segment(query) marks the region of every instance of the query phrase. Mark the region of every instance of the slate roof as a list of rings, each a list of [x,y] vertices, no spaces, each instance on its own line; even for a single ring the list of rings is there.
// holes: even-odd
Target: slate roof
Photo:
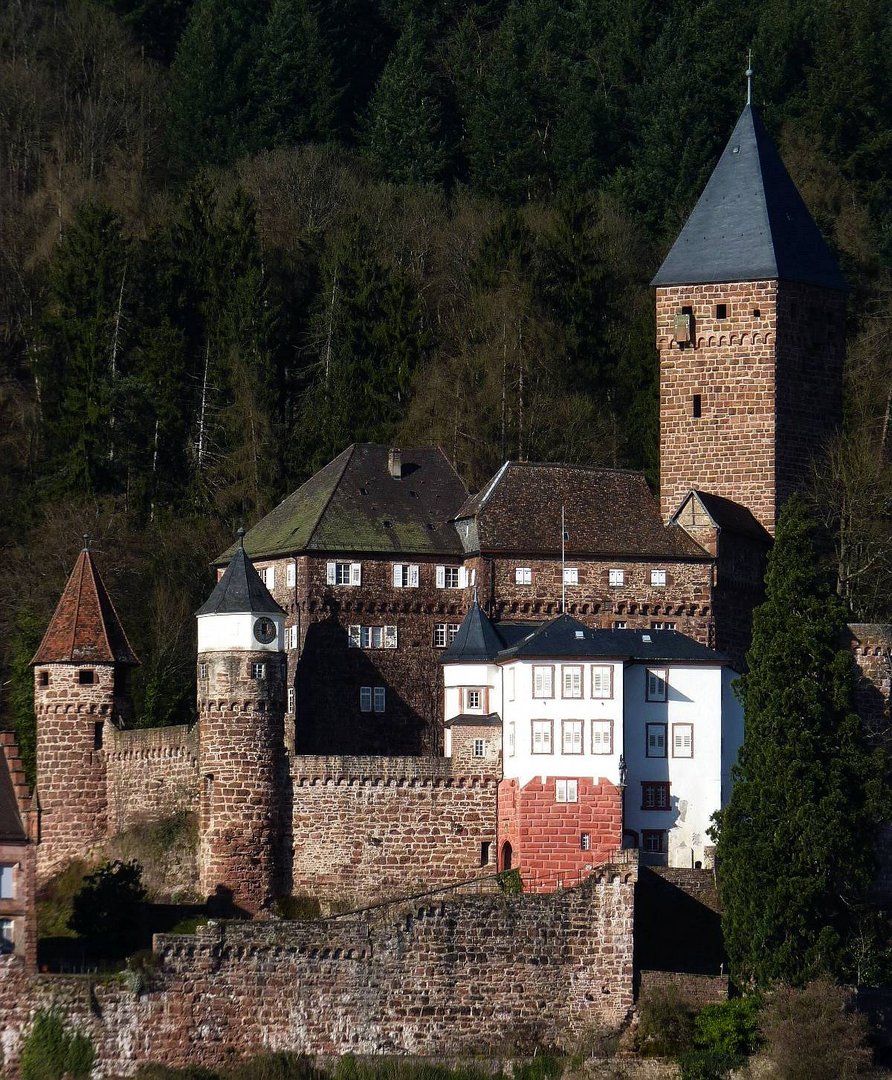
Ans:
[[[464,525],[473,519],[476,529],[468,529],[468,550],[553,556],[561,551],[561,516],[563,507],[567,538],[565,547],[568,560],[578,556],[642,557],[709,560],[710,556],[677,524],[664,525],[657,502],[641,473],[563,464],[507,462],[478,494],[468,499],[455,516],[460,535],[464,535]],[[476,532],[476,544],[470,539]]]
[[[466,488],[440,448],[427,447],[402,450],[402,478],[391,477],[388,466],[389,447],[361,443],[353,444],[313,476],[245,534],[245,547],[252,559],[309,552],[436,554],[460,554],[461,546],[450,520],[467,496]],[[217,562],[222,563],[235,550],[231,547]]]
[[[137,666],[139,662],[129,643],[111,600],[96,568],[91,552],[85,548],[80,554],[63,592],[43,639],[32,660],[32,664],[63,662],[82,663],[114,663]]]
[[[208,599],[195,614],[199,615],[241,613],[245,612],[283,614],[283,610],[269,592],[247,555],[242,542],[244,537],[240,536],[237,548],[226,570],[216,585]]]
[[[477,662],[487,660],[496,663],[518,659],[553,658],[610,658],[651,661],[688,661],[712,663],[728,663],[725,656],[676,631],[647,629],[633,630],[592,629],[565,613],[548,622],[536,624],[503,622],[492,622],[474,602],[454,640],[441,657],[441,663]]]
[[[842,290],[847,287],[835,260],[788,173],[777,150],[766,131],[758,108],[747,104],[701,196],[676,241],[653,280],[654,286],[781,279]]]
[[[675,521],[691,497],[698,499],[714,525],[723,530],[759,540],[770,546],[772,542],[771,536],[749,509],[729,499],[693,488],[681,503],[671,520]]]

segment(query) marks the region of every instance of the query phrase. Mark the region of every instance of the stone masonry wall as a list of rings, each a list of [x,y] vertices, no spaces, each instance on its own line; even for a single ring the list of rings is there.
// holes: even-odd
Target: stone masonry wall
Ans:
[[[477,1054],[492,1045],[502,1052],[515,1041],[567,1044],[591,1024],[619,1027],[633,1004],[632,921],[634,870],[606,867],[578,889],[547,896],[432,897],[420,903],[392,905],[353,917],[305,922],[210,923],[191,937],[158,936],[152,987],[140,993],[118,981],[94,984],[68,977],[25,977],[23,967],[0,957],[0,1064],[9,1080],[16,1080],[23,1032],[38,1005],[60,1007],[71,1025],[87,1033],[99,1050],[94,1078],[132,1073],[141,1061],[213,1067],[264,1049],[327,1054],[358,1053]]]
[[[181,811],[195,811],[198,806],[199,777],[198,770],[198,728],[184,726],[120,731],[107,723],[104,731],[103,750],[107,773],[109,834],[113,835],[138,824],[170,817]]]
[[[467,880],[485,872],[494,851],[498,778],[494,773],[454,776],[449,759],[415,758],[297,756],[292,760],[293,796],[293,892],[355,905],[367,900]]]

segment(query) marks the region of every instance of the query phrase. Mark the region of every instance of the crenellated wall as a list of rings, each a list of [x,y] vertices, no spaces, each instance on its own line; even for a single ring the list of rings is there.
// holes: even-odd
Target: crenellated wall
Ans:
[[[107,772],[108,816],[109,833],[113,835],[138,824],[170,817],[181,811],[195,811],[198,805],[198,727],[179,726],[121,731],[106,723],[103,740],[103,749]]]

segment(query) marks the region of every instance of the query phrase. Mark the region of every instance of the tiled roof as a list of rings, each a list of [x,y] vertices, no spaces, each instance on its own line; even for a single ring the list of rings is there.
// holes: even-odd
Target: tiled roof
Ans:
[[[694,498],[698,500],[714,526],[726,531],[760,540],[770,546],[772,542],[770,535],[761,523],[757,520],[749,509],[729,499],[694,489],[686,496],[673,516],[672,521],[676,520],[689,499]]]
[[[18,753],[12,732],[0,732],[0,809],[0,841],[18,841],[27,839],[27,833],[22,817],[22,803],[27,795],[24,777],[19,769],[18,775],[13,776],[10,770],[10,759],[20,766]]]
[[[780,279],[840,290],[847,288],[835,260],[795,186],[767,132],[757,108],[747,105],[697,204],[652,282],[655,286]]]
[[[252,559],[310,552],[362,552],[418,554],[459,554],[462,549],[450,520],[468,495],[462,481],[438,447],[401,450],[401,477],[392,477],[388,464],[390,447],[370,444],[353,444],[285,499],[245,535],[245,547]],[[217,562],[228,560],[235,548],[230,548]]]
[[[138,660],[132,649],[95,565],[90,550],[84,549],[80,554],[43,639],[33,659],[32,664],[63,662],[84,663],[111,663],[138,665]]]
[[[208,599],[195,614],[201,615],[250,612],[283,614],[283,610],[269,592],[253,565],[247,556],[240,538],[239,544],[226,570],[216,585]]]
[[[641,473],[571,465],[507,462],[492,481],[476,495],[466,501],[456,516],[456,526],[471,551],[555,556],[560,554],[562,509],[567,537],[565,547],[567,557],[586,556],[644,557],[709,560],[710,556],[677,524],[663,524],[658,504]]]

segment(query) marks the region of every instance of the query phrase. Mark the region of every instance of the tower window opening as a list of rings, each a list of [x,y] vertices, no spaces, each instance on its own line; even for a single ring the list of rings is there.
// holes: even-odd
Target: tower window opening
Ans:
[[[715,318],[718,320],[722,320],[727,318],[727,305],[723,303],[724,304],[717,304],[715,310]]]
[[[49,685],[49,673],[46,671],[42,671],[38,673],[38,685],[43,686]]]
[[[693,418],[700,418],[702,414],[702,396],[699,394],[694,394],[692,400],[692,414]]]
[[[489,864],[490,860],[491,841],[481,841],[480,860],[480,865],[485,866]]]
[[[94,749],[101,749],[103,745],[103,741],[104,723],[96,723],[94,726]]]
[[[78,674],[79,676],[79,685],[92,685],[95,681],[95,672],[91,669],[81,669]]]
[[[760,309],[756,308],[754,308],[752,313],[754,318],[759,318],[761,317],[761,313]]]

